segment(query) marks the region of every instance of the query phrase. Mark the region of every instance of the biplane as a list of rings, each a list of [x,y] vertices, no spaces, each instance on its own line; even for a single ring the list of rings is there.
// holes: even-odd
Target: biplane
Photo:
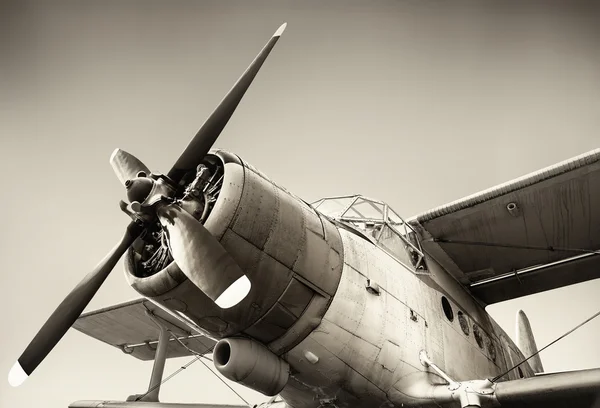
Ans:
[[[137,157],[117,148],[109,160],[127,195],[120,208],[131,220],[118,244],[67,296],[34,337],[9,373],[9,382],[16,387],[29,376],[71,327],[138,359],[155,361],[147,393],[130,395],[125,401],[76,401],[70,407],[209,407],[203,403],[182,405],[158,401],[166,358],[213,356],[214,366],[224,377],[268,396],[280,396],[262,405],[296,408],[339,407],[584,407],[600,405],[600,369],[545,374],[529,321],[522,311],[517,315],[518,332],[515,343],[485,310],[487,305],[600,277],[600,232],[593,227],[600,218],[600,149],[404,220],[387,203],[359,195],[331,197],[308,203],[276,183],[238,155],[212,147],[285,28],[285,23],[277,30],[166,174],[151,171]],[[81,314],[118,261],[123,255],[128,283],[141,295],[140,299]]]

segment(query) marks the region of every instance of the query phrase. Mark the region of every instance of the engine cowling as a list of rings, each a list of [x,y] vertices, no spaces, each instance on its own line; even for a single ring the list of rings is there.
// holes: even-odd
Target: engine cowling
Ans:
[[[235,155],[222,151],[216,151],[206,157],[206,164],[211,170],[214,182],[208,191],[214,192],[212,196],[199,194],[198,201],[182,202],[182,207],[194,215],[221,244],[242,269],[251,282],[250,292],[243,301],[231,308],[221,309],[186,277],[166,253],[153,252],[153,259],[144,254],[144,243],[140,242],[127,253],[125,261],[126,275],[132,287],[141,294],[161,304],[206,330],[217,339],[241,334],[254,338],[279,354],[299,343],[320,322],[339,283],[343,262],[343,249],[340,235],[335,225],[300,199],[291,194]],[[152,260],[155,269],[147,267]],[[206,206],[206,202],[210,203],[209,212]]]
[[[247,338],[228,338],[220,340],[216,345],[213,354],[215,366],[219,372],[227,378],[244,385],[267,396],[277,395],[287,383],[289,378],[289,364],[270,351],[262,344]]]

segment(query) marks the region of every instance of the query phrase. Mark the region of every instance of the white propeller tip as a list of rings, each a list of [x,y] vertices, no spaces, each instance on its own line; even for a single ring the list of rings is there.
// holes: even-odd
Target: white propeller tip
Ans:
[[[244,275],[239,278],[232,284],[216,299],[215,303],[221,308],[226,309],[234,306],[241,302],[245,298],[249,292],[251,288],[251,281]]]
[[[276,37],[280,37],[286,28],[287,27],[287,23],[283,23],[275,33],[273,36]]]
[[[20,386],[28,377],[28,375],[23,369],[18,361],[13,365],[10,371],[8,377],[8,381],[11,386],[16,387]]]
[[[109,159],[109,163],[112,163],[115,158],[120,151],[119,147],[118,149],[117,147],[112,153]]]

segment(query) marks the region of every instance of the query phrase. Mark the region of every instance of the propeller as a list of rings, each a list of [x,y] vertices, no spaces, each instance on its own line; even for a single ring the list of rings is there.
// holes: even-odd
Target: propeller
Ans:
[[[157,214],[161,223],[167,232],[172,256],[179,267],[185,275],[221,308],[232,307],[241,301],[248,293],[251,287],[249,280],[239,266],[222,246],[204,226],[179,206],[175,204],[170,204],[157,209]],[[209,271],[218,271],[218,279],[213,279]]]
[[[87,274],[84,278],[64,299],[48,319],[13,366],[9,374],[9,383],[14,386],[20,385],[33,371],[58,342],[77,319],[81,313],[91,300],[121,257],[143,230],[142,225],[133,221],[127,228],[126,232],[119,242],[91,272]]]
[[[128,179],[129,180],[136,178],[141,171],[146,175],[150,174],[150,170],[137,158],[129,153],[120,149],[115,149],[111,156],[109,161],[117,177],[124,186]]]
[[[168,177],[177,183],[187,172],[196,168],[202,161],[216,140],[227,123],[259,70],[287,26],[286,22],[278,29],[238,80],[218,106],[208,118],[188,145],[168,174]]]
[[[134,156],[120,149],[115,150],[111,156],[110,162],[120,182],[125,185],[132,210],[140,213],[129,225],[120,241],[90,273],[67,295],[38,332],[9,372],[8,381],[13,386],[17,386],[27,379],[74,323],[91,300],[119,260],[137,238],[143,235],[149,223],[157,218],[166,231],[174,260],[186,276],[222,308],[230,307],[240,302],[250,291],[250,281],[228,253],[204,226],[174,202],[173,196],[178,184],[186,173],[194,169],[201,163],[224,128],[270,52],[286,28],[284,23],[275,33],[202,126],[166,176],[151,177],[149,169]]]

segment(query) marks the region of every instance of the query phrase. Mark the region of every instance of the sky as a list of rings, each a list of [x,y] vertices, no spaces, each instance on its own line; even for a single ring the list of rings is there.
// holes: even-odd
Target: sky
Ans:
[[[0,372],[6,373],[58,303],[118,240],[128,221],[117,205],[126,195],[107,161],[117,146],[134,154],[154,171],[167,171],[205,119],[281,23],[289,25],[215,146],[233,151],[306,201],[313,201],[324,196],[359,193],[386,201],[404,218],[599,147],[597,136],[600,125],[600,59],[598,9],[583,2],[523,2],[309,1],[71,1],[39,2],[2,0],[0,4],[0,169],[3,175],[0,289],[0,322],[4,335],[0,352]],[[0,407],[41,406],[58,408],[80,399],[125,399],[128,395],[146,391],[152,363],[139,361],[72,329],[20,389],[0,380]],[[516,312],[521,308],[527,313],[540,348],[600,310],[599,280],[489,306],[490,315],[513,337]],[[207,368],[197,362],[162,386],[161,400],[168,402],[240,403],[239,399]],[[540,354],[547,371],[600,367],[598,318]],[[121,262],[86,310],[92,310],[138,297],[125,280]],[[252,404],[267,398],[235,384],[234,388]],[[164,375],[170,374],[190,359],[168,360]]]

